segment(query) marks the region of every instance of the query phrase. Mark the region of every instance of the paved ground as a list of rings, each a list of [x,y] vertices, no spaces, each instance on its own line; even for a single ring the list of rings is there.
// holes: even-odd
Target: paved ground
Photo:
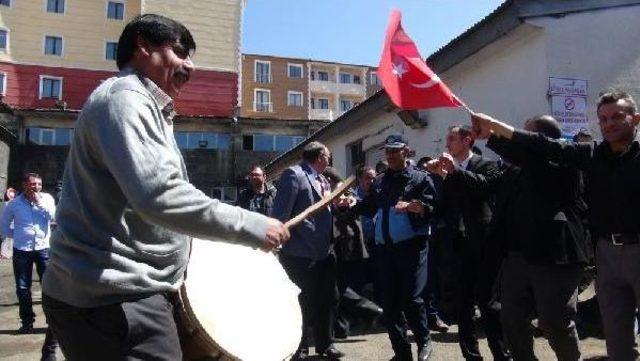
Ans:
[[[19,326],[18,309],[14,289],[14,282],[10,261],[0,259],[0,360],[14,361],[33,360],[38,360],[40,355],[39,351],[44,339],[44,324],[40,302],[39,284],[34,284],[34,298],[37,317],[36,324],[36,333],[31,335],[19,335],[15,333]],[[386,334],[381,333],[352,337],[338,344],[339,348],[347,354],[346,360],[388,360],[393,356]],[[434,334],[435,347],[434,360],[461,360],[456,338],[455,327],[450,334]],[[582,342],[583,351],[587,359],[600,358],[604,353],[604,343],[601,339],[589,338]],[[540,360],[556,360],[545,339],[538,338],[535,343],[536,352]],[[483,355],[489,355],[486,340],[482,339],[481,344]],[[61,353],[57,359],[63,360]]]

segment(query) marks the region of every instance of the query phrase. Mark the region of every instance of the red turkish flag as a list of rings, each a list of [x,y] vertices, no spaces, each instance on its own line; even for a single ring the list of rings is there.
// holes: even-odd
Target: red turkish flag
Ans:
[[[402,28],[401,23],[401,13],[397,10],[393,10],[387,30],[384,47],[378,70],[378,75],[386,92],[395,105],[402,109],[411,110],[424,109],[440,107],[459,107],[464,105],[428,66],[421,57],[415,44]]]

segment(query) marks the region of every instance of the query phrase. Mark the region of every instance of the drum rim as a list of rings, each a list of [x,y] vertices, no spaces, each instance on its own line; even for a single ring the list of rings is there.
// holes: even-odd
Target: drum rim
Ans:
[[[189,301],[185,284],[186,280],[181,286],[180,291],[180,295],[182,306],[182,311],[186,314],[188,321],[193,323],[196,327],[192,333],[192,337],[197,337],[209,344],[207,352],[211,352],[211,348],[215,348],[215,351],[230,359],[236,361],[241,361],[241,359],[235,356],[230,353],[210,336],[198,319]],[[219,354],[210,356],[215,356],[220,357]]]

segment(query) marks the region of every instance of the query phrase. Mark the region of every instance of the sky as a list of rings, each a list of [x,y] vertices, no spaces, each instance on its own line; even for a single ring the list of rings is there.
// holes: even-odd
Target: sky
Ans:
[[[242,34],[242,53],[271,55],[356,64],[378,65],[390,12],[393,8],[402,11],[402,24],[404,29],[415,42],[423,58],[425,58],[482,19],[500,5],[504,0],[247,0],[244,12]]]

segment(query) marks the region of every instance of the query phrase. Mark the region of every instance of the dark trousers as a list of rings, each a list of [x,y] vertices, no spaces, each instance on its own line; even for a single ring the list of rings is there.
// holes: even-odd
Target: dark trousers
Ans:
[[[411,348],[406,334],[406,323],[411,328],[419,348],[430,342],[425,305],[422,297],[427,280],[427,264],[428,250],[426,242],[424,238],[409,240],[395,244],[376,246],[374,250],[374,262],[376,281],[382,300],[384,322],[395,354],[398,360],[412,360]],[[407,322],[403,318],[403,312]]]
[[[359,260],[338,261],[337,266],[337,281],[339,296],[339,305],[336,320],[334,327],[336,334],[349,335],[350,327],[354,320],[359,319],[365,319],[371,322],[377,314],[380,307],[367,298],[361,295],[363,288],[367,281],[367,267],[370,259],[361,259]]]
[[[31,293],[33,266],[35,264],[39,279],[41,280],[45,270],[49,257],[49,249],[33,251],[22,251],[14,248],[12,261],[16,287],[16,292],[19,304],[19,315],[23,325],[32,325],[35,320],[35,314],[33,310],[32,293]],[[47,328],[45,339],[42,349],[42,357],[55,353],[58,343],[50,328]]]
[[[479,308],[482,316],[482,322],[489,346],[495,360],[503,360],[510,357],[505,343],[499,316],[499,305],[495,300],[492,291],[499,265],[493,265],[483,252],[474,244],[470,244],[466,238],[460,238],[458,242],[464,242],[465,246],[458,247],[456,254],[456,267],[457,275],[455,304],[459,331],[458,330],[459,343],[463,357],[468,360],[482,360],[479,348],[477,332],[473,318],[476,304]]]
[[[537,313],[540,327],[559,361],[572,361],[581,359],[578,336],[574,322],[576,315],[578,288],[582,273],[582,265],[534,265],[527,262],[521,253],[510,253],[504,261],[500,287],[500,296],[502,303],[501,317],[508,343],[515,360],[529,361],[536,360],[533,345],[533,332],[530,321],[532,314]]]
[[[174,307],[167,294],[157,294],[142,299],[93,308],[83,308],[75,307],[47,296],[43,294],[43,307],[50,325],[58,339],[64,356],[68,361],[85,360],[182,360],[182,353],[174,316]]]
[[[338,293],[336,283],[336,262],[335,255],[331,254],[324,260],[316,261],[306,258],[290,256],[281,254],[279,258],[282,265],[290,278],[301,290],[299,298],[303,319],[303,332],[299,349],[309,349],[309,327],[313,328],[316,351],[321,352],[331,346],[334,319],[337,306],[335,303],[338,298]]]
[[[597,274],[596,283],[596,288],[606,340],[607,353],[611,361],[624,360],[640,360],[634,329],[636,309],[640,307],[640,244],[633,244],[618,246],[606,241],[599,240],[597,244],[596,255]]]
[[[428,268],[428,278],[423,297],[425,303],[427,315],[430,317],[439,317],[440,284],[441,276],[439,271],[440,257],[440,241],[435,237],[431,237],[429,240],[429,246],[427,266]]]
[[[19,315],[23,324],[33,324],[35,320],[35,313],[33,312],[31,287],[32,285],[32,276],[34,263],[40,280],[41,280],[44,273],[49,256],[49,249],[33,251],[22,251],[14,248],[13,261],[13,266],[16,288],[16,292],[19,303]]]

